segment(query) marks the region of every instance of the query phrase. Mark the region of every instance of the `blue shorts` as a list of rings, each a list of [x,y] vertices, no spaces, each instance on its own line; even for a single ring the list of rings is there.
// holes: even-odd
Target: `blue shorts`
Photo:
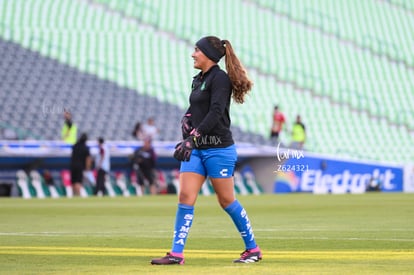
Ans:
[[[189,162],[181,162],[180,172],[192,172],[200,174],[206,177],[208,176],[212,178],[228,178],[233,176],[236,162],[237,160],[237,154],[235,145],[231,145],[231,146],[223,148],[197,149],[193,149]]]

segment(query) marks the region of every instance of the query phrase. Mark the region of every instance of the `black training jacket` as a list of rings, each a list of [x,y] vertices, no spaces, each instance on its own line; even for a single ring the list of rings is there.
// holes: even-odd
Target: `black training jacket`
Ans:
[[[230,106],[232,90],[232,86],[229,78],[226,72],[220,69],[219,65],[214,65],[210,70],[205,73],[200,72],[193,78],[192,87],[192,91],[189,98],[190,106],[185,114],[191,114],[190,119],[192,126],[198,130],[202,136],[198,139],[199,149],[218,148],[228,147],[234,143],[230,129],[231,122],[230,115]]]

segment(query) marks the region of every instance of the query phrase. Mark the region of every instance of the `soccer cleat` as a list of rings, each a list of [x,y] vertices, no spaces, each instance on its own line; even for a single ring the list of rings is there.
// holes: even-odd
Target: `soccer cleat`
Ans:
[[[241,256],[240,258],[233,261],[235,263],[251,263],[260,261],[262,258],[262,254],[259,248],[258,247],[254,249],[246,249],[243,253],[242,251]]]
[[[160,258],[156,258],[151,260],[151,264],[154,265],[163,265],[180,264],[180,265],[184,264],[184,258],[182,257],[175,256],[168,252],[165,257]]]

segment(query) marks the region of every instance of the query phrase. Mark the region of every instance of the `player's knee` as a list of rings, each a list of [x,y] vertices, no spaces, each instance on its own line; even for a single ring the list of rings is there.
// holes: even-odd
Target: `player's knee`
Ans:
[[[219,205],[224,209],[225,208],[229,205],[235,200],[234,197],[218,197],[220,196],[217,197]]]
[[[197,195],[192,194],[185,192],[180,192],[179,196],[179,203],[187,205],[194,205],[197,197]]]

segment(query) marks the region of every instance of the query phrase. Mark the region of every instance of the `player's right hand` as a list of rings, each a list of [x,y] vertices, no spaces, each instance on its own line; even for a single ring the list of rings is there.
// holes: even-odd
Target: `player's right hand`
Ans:
[[[175,158],[180,161],[189,161],[191,156],[192,150],[197,147],[197,140],[195,136],[189,136],[181,142],[176,145],[174,154],[174,158]]]
[[[193,129],[193,127],[190,120],[191,114],[186,114],[182,119],[181,121],[182,135],[185,140],[190,134]]]

